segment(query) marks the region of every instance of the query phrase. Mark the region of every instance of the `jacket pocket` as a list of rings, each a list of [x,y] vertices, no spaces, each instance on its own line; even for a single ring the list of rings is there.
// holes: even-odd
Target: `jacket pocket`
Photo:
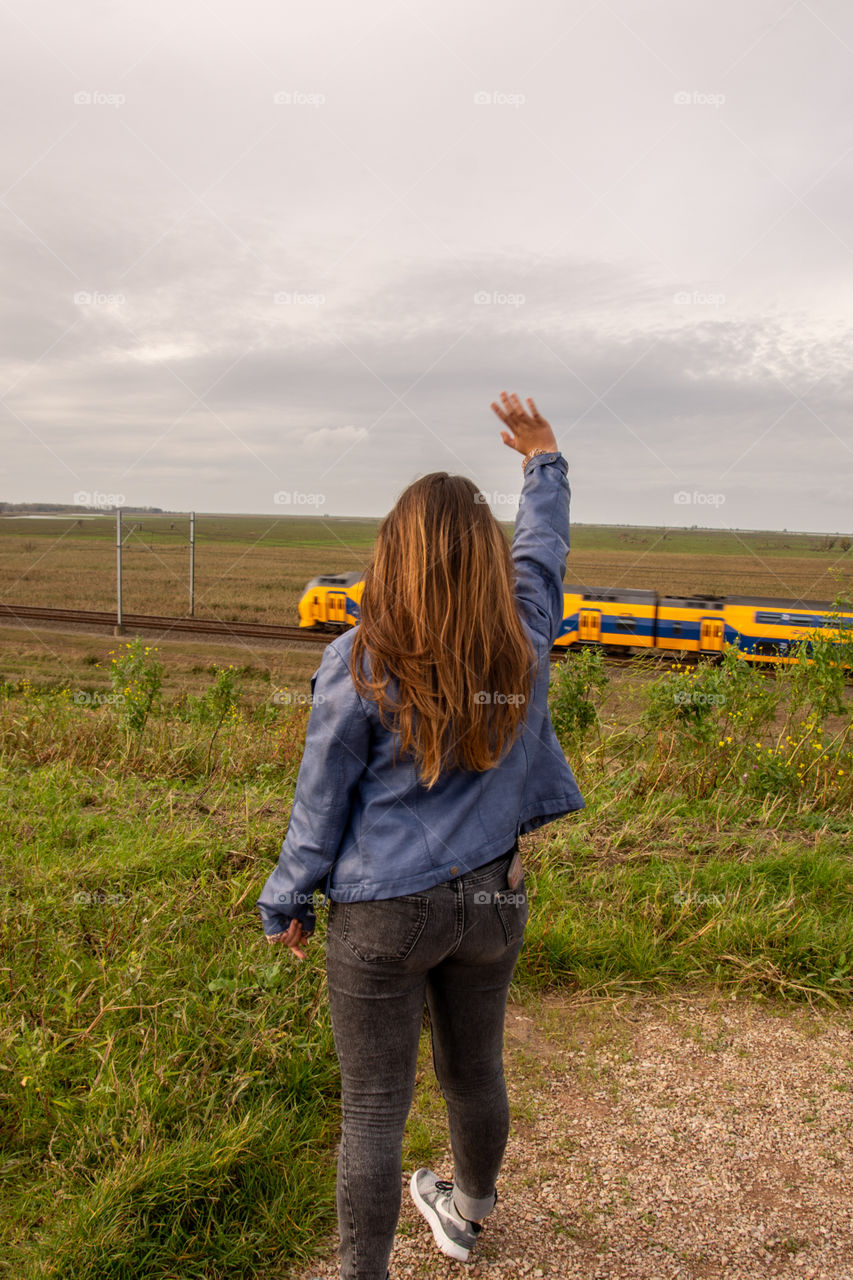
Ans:
[[[495,893],[494,899],[504,930],[508,947],[522,938],[529,914],[529,909],[524,876],[515,890],[504,889]]]
[[[399,962],[408,958],[425,930],[429,912],[429,901],[425,896],[407,895],[395,898],[338,904],[333,919],[330,915],[329,926],[358,959],[367,962]]]

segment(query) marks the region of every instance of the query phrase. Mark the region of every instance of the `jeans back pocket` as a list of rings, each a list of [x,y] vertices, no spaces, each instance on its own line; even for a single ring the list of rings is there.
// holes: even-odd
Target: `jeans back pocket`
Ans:
[[[359,959],[366,962],[400,962],[408,958],[425,930],[429,913],[429,899],[423,896],[408,895],[400,897],[332,905],[337,907],[329,921],[329,927],[352,952]]]

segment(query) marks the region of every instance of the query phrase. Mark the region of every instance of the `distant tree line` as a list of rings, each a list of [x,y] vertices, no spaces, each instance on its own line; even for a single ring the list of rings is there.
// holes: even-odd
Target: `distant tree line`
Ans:
[[[65,513],[90,512],[94,509],[82,505],[33,502],[15,503],[0,501],[0,514],[19,513],[27,514],[46,513]],[[141,506],[127,506],[122,508],[123,511],[138,513],[163,514],[165,510],[159,507]],[[106,514],[116,509],[111,507],[102,509]]]

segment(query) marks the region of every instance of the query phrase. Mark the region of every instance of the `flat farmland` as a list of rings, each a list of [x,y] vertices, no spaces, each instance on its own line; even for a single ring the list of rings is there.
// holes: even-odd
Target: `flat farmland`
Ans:
[[[656,589],[663,593],[755,594],[798,600],[825,600],[853,591],[853,553],[848,540],[821,534],[575,525],[566,584]],[[298,600],[308,579],[320,573],[362,570],[368,562],[379,520],[323,517],[201,515],[196,517],[195,615],[232,620],[289,623],[296,621]],[[54,607],[109,609],[115,605],[115,521],[113,516],[0,517],[0,601]],[[126,612],[184,615],[188,610],[189,550],[187,517],[126,515],[123,524],[123,601]]]

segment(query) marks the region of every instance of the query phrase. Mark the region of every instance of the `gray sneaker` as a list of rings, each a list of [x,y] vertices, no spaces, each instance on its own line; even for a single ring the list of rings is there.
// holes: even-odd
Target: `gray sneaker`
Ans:
[[[430,1170],[422,1167],[413,1174],[410,1184],[410,1190],[414,1203],[429,1224],[438,1247],[446,1256],[462,1262],[467,1261],[470,1251],[477,1242],[482,1226],[461,1216],[452,1199],[453,1185],[451,1181],[441,1180]]]

